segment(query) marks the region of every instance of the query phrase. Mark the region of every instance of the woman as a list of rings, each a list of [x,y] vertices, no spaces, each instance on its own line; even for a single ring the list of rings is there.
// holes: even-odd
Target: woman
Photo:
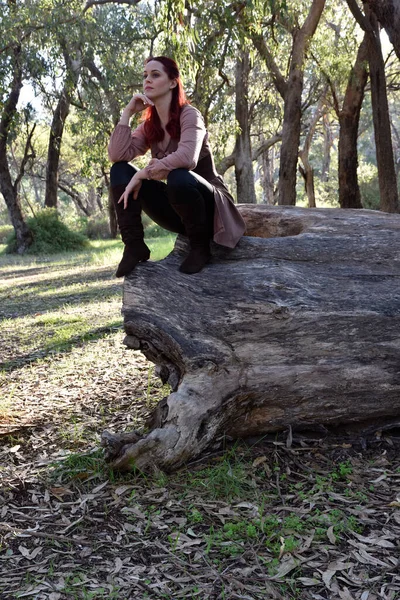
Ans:
[[[199,111],[190,105],[186,99],[177,65],[172,59],[163,56],[147,59],[144,69],[144,94],[135,94],[123,111],[121,118],[111,137],[108,150],[110,160],[115,163],[110,170],[111,194],[115,205],[119,227],[125,248],[116,276],[121,277],[130,273],[139,262],[148,260],[150,252],[144,241],[141,214],[141,209],[155,222],[169,231],[184,234],[189,238],[190,252],[180,267],[181,272],[191,274],[201,271],[210,258],[210,242],[212,238],[219,244],[233,248],[244,232],[245,226],[222,179],[216,172],[205,126]],[[153,157],[145,168],[138,170],[127,163],[137,156],[145,154],[149,148]],[[132,115],[145,110],[142,123],[132,133],[129,124]]]

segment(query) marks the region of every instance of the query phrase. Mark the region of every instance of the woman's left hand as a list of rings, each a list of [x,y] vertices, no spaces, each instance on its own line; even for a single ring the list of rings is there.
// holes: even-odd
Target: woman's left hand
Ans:
[[[139,192],[142,185],[142,178],[138,176],[140,174],[136,173],[132,178],[128,184],[124,192],[121,196],[118,202],[119,203],[123,202],[125,210],[128,204],[128,199],[130,194],[133,193],[134,200],[136,200]]]

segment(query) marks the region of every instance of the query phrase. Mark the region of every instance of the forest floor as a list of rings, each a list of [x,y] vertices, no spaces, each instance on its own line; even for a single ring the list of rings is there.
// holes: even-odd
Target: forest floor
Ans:
[[[121,309],[122,282],[113,277],[119,249],[104,241],[94,252],[41,259],[0,257],[0,480],[0,599],[26,598],[55,600],[72,599],[114,599],[287,600],[400,600],[400,439],[398,431],[377,432],[369,437],[329,435],[325,431],[282,434],[209,449],[201,458],[173,475],[114,474],[105,464],[99,444],[102,430],[140,429],[155,403],[168,393],[153,375],[153,367],[140,353],[124,348]]]

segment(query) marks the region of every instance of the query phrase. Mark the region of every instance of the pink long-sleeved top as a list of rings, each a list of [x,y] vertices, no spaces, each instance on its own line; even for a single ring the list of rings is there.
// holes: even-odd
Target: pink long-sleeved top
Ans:
[[[214,242],[231,248],[235,247],[245,230],[245,224],[234,203],[233,198],[226,187],[221,177],[217,174],[211,149],[209,144],[208,135],[201,113],[191,105],[185,105],[182,109],[180,119],[181,132],[179,140],[171,139],[149,145],[144,134],[144,124],[139,125],[133,132],[128,125],[118,124],[112,134],[108,149],[109,158],[111,162],[125,161],[129,162],[138,156],[143,155],[150,149],[152,158],[145,169],[146,174],[150,179],[161,180],[166,179],[170,171],[179,168],[190,169],[205,179],[213,186],[215,203],[214,220]]]

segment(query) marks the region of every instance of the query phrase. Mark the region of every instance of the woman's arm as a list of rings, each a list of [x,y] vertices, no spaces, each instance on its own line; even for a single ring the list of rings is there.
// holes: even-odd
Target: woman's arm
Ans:
[[[118,203],[123,202],[124,209],[126,210],[128,203],[129,196],[132,192],[134,200],[136,200],[139,192],[142,185],[142,179],[148,179],[147,166],[146,168],[136,172],[135,174],[129,182],[120,198],[119,197]]]
[[[144,134],[144,123],[132,132],[129,126],[130,121],[133,115],[144,110],[148,106],[153,103],[143,94],[135,94],[123,111],[120,120],[111,136],[108,148],[108,154],[111,162],[130,161],[137,156],[145,154],[149,147]]]

